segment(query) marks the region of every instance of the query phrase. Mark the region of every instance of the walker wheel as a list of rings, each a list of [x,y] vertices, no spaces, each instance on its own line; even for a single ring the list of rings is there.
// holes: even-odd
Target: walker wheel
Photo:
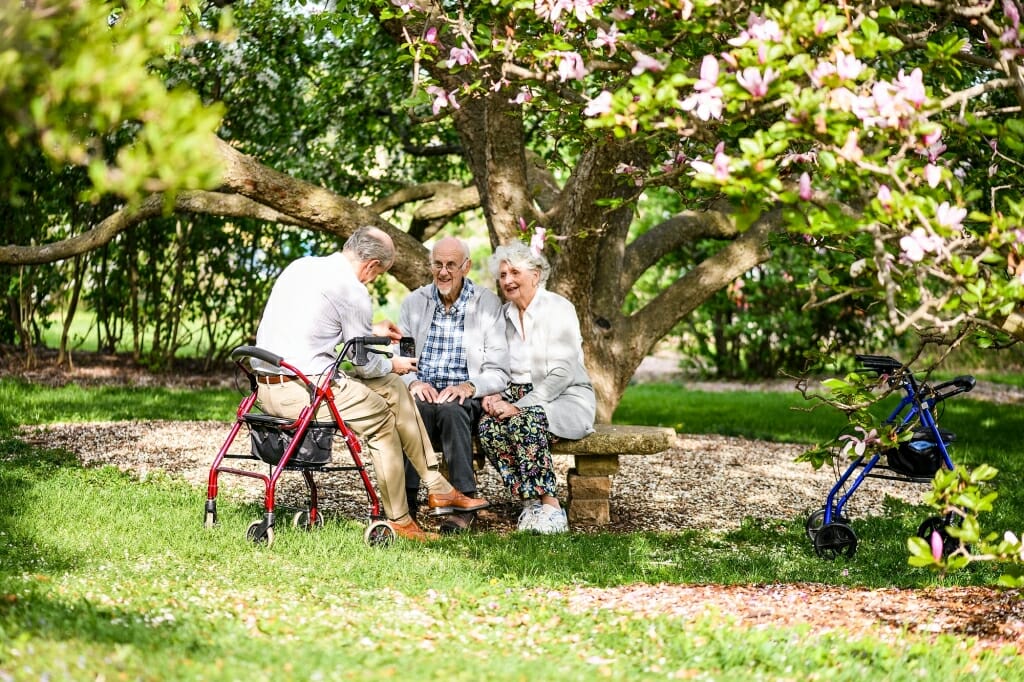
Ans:
[[[292,522],[293,526],[299,529],[309,531],[315,528],[322,528],[324,525],[324,519],[323,514],[318,511],[315,522],[311,523],[310,518],[311,514],[309,510],[305,510],[296,513],[293,517]]]
[[[917,536],[930,543],[931,537],[933,532],[937,532],[942,542],[942,557],[946,558],[958,549],[960,545],[959,539],[951,536],[948,532],[949,523],[944,519],[940,517],[930,517],[921,523],[917,531]]]
[[[825,513],[826,509],[823,507],[809,515],[805,523],[805,528],[808,538],[813,542],[816,535],[824,523]],[[834,521],[844,524],[849,525],[849,520],[842,516],[833,515]]]
[[[269,547],[273,544],[274,538],[273,528],[269,527],[262,531],[260,529],[263,522],[258,520],[251,523],[248,527],[246,533],[246,538],[251,542],[258,545],[263,544]]]
[[[364,541],[368,546],[383,547],[391,545],[395,539],[396,535],[394,530],[388,522],[380,520],[370,522],[364,534]]]
[[[841,523],[828,523],[819,528],[813,539],[814,548],[816,553],[819,557],[831,560],[838,556],[849,558],[853,556],[856,550],[857,540],[855,533],[848,525]]]

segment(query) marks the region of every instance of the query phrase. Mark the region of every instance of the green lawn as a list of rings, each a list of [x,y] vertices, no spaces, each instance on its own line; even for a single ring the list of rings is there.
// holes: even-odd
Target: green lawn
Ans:
[[[363,546],[360,522],[331,517],[324,528],[310,534],[284,525],[270,549],[246,543],[243,531],[259,510],[221,500],[219,528],[202,529],[203,491],[158,475],[141,482],[110,468],[82,468],[68,453],[31,448],[11,436],[14,424],[101,419],[231,419],[237,392],[62,388],[48,390],[0,379],[0,680],[312,680],[401,678],[411,680],[629,679],[792,680],[1024,679],[1024,664],[1011,652],[971,653],[960,639],[908,633],[899,638],[810,633],[800,626],[750,630],[728,613],[709,613],[697,620],[637,616],[627,611],[573,609],[570,596],[581,587],[615,587],[639,584],[735,584],[812,583],[873,587],[989,584],[997,574],[992,567],[976,567],[943,577],[906,565],[905,536],[923,511],[893,502],[884,517],[855,522],[862,542],[853,560],[822,561],[809,548],[800,518],[783,523],[750,518],[734,533],[578,533],[554,537],[484,534],[448,538],[428,546],[404,544],[384,549]],[[631,387],[616,417],[622,422],[671,424],[688,432],[716,432],[812,443],[838,429],[819,414],[796,411],[787,394],[690,393],[678,386]],[[1003,504],[995,517],[1004,528],[1024,528],[1024,505],[1015,492],[1020,474],[1020,409],[961,400],[950,404],[942,422],[959,433],[958,462],[998,461]]]

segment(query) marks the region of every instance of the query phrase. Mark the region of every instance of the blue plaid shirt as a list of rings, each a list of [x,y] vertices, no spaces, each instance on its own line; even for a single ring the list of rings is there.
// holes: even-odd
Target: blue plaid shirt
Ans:
[[[435,309],[428,336],[419,356],[417,376],[419,380],[430,383],[437,391],[469,380],[467,355],[463,342],[466,312],[466,308],[473,295],[474,289],[472,282],[466,279],[463,284],[462,292],[449,311],[447,312],[438,292],[434,288]]]

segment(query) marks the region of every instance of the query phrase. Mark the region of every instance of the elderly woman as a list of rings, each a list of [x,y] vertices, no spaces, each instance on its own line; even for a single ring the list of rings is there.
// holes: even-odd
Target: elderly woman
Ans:
[[[544,288],[550,269],[548,261],[521,241],[497,247],[489,263],[505,299],[506,336],[509,342],[511,381],[504,393],[485,397],[483,403],[485,413],[479,424],[480,444],[488,458],[495,465],[510,493],[523,501],[523,511],[519,517],[518,530],[555,533],[568,531],[567,517],[556,496],[556,479],[551,454],[551,444],[559,439],[578,439],[592,432],[596,409],[595,393],[583,363],[581,334],[575,308],[568,300]]]

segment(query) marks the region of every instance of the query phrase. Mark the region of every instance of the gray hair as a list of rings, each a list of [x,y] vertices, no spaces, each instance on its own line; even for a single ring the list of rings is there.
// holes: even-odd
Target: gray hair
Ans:
[[[356,229],[345,242],[343,250],[355,255],[360,262],[365,261],[378,260],[386,270],[392,265],[395,257],[394,245],[389,236],[381,229],[371,226],[363,226]]]
[[[488,262],[490,272],[494,278],[498,280],[500,267],[502,262],[508,262],[510,266],[522,270],[534,270],[540,273],[539,285],[543,287],[546,283],[550,274],[550,264],[542,254],[535,254],[529,246],[523,242],[517,240],[498,246]]]

